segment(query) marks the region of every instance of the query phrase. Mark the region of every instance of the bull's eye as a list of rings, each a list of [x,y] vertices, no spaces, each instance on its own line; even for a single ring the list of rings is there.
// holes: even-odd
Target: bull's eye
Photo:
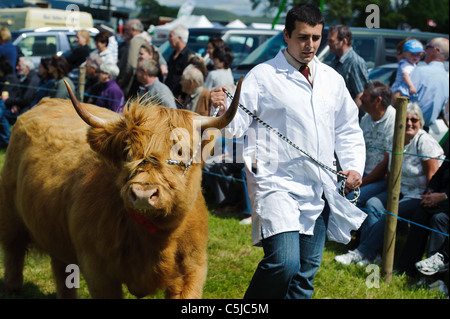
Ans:
[[[182,149],[181,148],[177,150],[179,151],[177,152],[178,156],[182,157],[183,155]]]

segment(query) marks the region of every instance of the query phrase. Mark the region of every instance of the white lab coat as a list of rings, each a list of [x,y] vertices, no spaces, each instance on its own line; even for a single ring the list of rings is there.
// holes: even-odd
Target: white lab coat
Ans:
[[[330,67],[322,63],[315,57],[313,89],[308,83],[301,73],[289,64],[283,54],[283,48],[275,58],[257,66],[248,73],[243,81],[240,99],[240,103],[312,156],[332,168],[336,169],[335,151],[344,171],[351,169],[363,174],[365,159],[365,145],[362,132],[358,122],[358,110],[347,89],[343,78]],[[367,215],[338,193],[336,175],[321,167],[281,139],[239,109],[235,117],[227,128],[228,132],[238,137],[247,134],[244,157],[246,167],[249,196],[252,203],[252,240],[254,245],[260,245],[261,239],[280,233],[290,231],[298,231],[303,234],[313,234],[315,222],[323,209],[324,200],[320,197],[324,194],[330,206],[330,215],[327,234],[329,239],[343,243],[350,242],[350,231],[358,229]]]

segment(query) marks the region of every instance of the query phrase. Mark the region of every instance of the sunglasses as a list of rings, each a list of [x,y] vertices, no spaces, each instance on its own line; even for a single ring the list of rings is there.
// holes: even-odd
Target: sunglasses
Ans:
[[[406,118],[406,124],[409,120],[410,121],[414,124],[418,122],[420,120],[417,118]]]
[[[436,48],[437,51],[439,51],[439,48],[437,48],[436,47],[430,44],[428,44],[425,46],[425,50],[432,48],[430,49],[432,49]]]

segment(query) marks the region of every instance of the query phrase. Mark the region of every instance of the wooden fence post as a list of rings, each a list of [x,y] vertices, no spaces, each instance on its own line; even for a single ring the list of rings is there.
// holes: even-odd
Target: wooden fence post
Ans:
[[[395,104],[396,114],[391,163],[389,177],[387,210],[389,214],[386,217],[384,238],[382,262],[382,273],[385,280],[389,285],[392,278],[396,233],[398,206],[400,191],[401,176],[404,147],[405,130],[406,122],[406,111],[408,100],[406,97],[397,97]]]
[[[86,67],[84,66],[80,66],[79,69],[78,89],[79,96],[79,99],[82,103],[84,98],[85,85],[86,71]]]

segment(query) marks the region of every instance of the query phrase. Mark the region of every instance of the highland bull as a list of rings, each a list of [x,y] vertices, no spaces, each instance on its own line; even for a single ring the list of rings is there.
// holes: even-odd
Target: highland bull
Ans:
[[[4,287],[8,293],[22,288],[25,252],[31,245],[50,255],[59,298],[76,298],[76,289],[68,289],[65,284],[67,264],[79,265],[92,298],[122,298],[122,283],[137,297],[143,297],[164,288],[166,298],[201,298],[207,270],[207,211],[201,188],[202,162],[193,162],[190,168],[183,153],[193,154],[201,138],[199,134],[209,128],[223,128],[232,120],[238,105],[241,79],[231,106],[222,117],[203,117],[189,111],[171,109],[156,105],[142,106],[139,101],[129,102],[122,115],[92,105],[79,103],[68,87],[72,102],[58,99],[44,99],[31,110],[19,117],[13,128],[0,182],[0,241],[4,254]],[[188,136],[173,133],[178,127],[193,133]],[[201,132],[193,127],[195,121],[201,123]]]

